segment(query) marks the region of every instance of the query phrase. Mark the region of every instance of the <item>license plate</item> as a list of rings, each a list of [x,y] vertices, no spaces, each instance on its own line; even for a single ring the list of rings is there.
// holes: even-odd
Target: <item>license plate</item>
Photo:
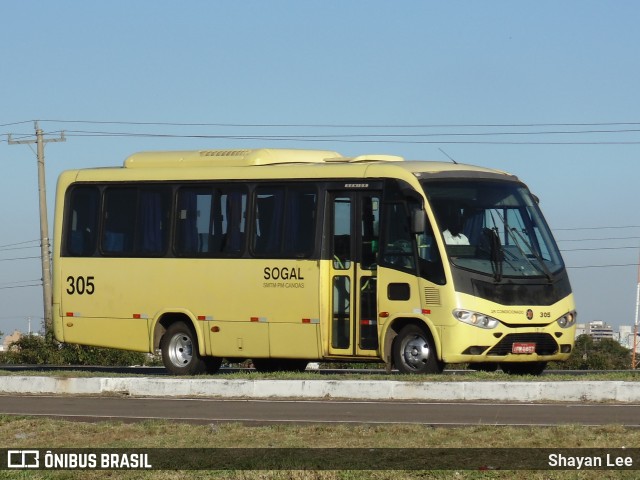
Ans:
[[[531,354],[535,353],[535,349],[536,345],[535,343],[513,343],[512,346],[512,353],[515,354]]]

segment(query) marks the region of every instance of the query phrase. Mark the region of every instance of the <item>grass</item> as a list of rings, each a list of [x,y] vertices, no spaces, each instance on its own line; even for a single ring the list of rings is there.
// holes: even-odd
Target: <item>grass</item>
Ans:
[[[547,374],[540,376],[528,376],[508,375],[500,371],[496,372],[484,372],[466,371],[462,374],[426,375],[411,375],[376,373],[363,373],[359,372],[339,374],[322,374],[314,371],[302,372],[284,372],[262,373],[251,371],[246,371],[229,373],[224,371],[214,375],[207,375],[192,377],[178,377],[183,378],[238,380],[359,380],[382,381],[431,382],[516,381],[537,381],[541,382],[558,381],[640,381],[640,371],[634,370],[627,371],[589,371],[582,374]],[[145,374],[127,373],[117,373],[105,371],[64,370],[28,371],[16,371],[2,370],[0,364],[0,376],[51,376],[64,378],[121,377],[150,376]],[[162,376],[157,378],[173,378],[168,376]]]
[[[303,446],[321,447],[378,448],[384,449],[418,447],[457,448],[479,447],[506,448],[514,447],[543,448],[553,445],[571,448],[630,448],[640,445],[640,430],[618,426],[588,427],[565,425],[550,427],[507,427],[475,426],[451,428],[436,428],[420,425],[334,425],[303,425],[247,426],[239,424],[183,425],[165,421],[149,421],[132,424],[116,422],[81,423],[41,418],[0,416],[0,443],[3,448],[101,448],[185,448],[197,446],[204,448],[234,447],[239,448],[293,448]],[[160,471],[140,472],[106,471],[40,471],[34,472],[0,471],[0,478],[39,478],[49,480],[95,478],[99,479],[124,478],[140,479],[229,478],[248,480],[276,479],[327,480],[416,478],[421,479],[482,479],[486,478],[531,480],[556,479],[637,478],[637,471],[483,471],[463,470],[429,471],[319,471],[281,470],[197,471]]]
[[[478,426],[447,428],[436,428],[420,425],[348,426],[304,425],[246,426],[237,424],[185,425],[164,421],[150,421],[132,424],[115,422],[79,423],[40,418],[0,416],[0,443],[3,448],[122,448],[186,448],[196,446],[204,448],[290,448],[304,446],[321,447],[382,448],[432,447],[437,448],[476,448],[480,447],[503,448],[541,448],[553,446],[572,448],[632,448],[640,446],[640,431],[619,426],[589,427],[570,425],[551,427],[518,427]],[[315,471],[311,470],[165,471],[137,472],[115,471],[0,471],[0,478],[18,479],[75,480],[88,478],[107,479],[175,480],[184,478],[205,479],[278,480],[282,479],[309,480],[395,479],[400,478],[423,479],[502,479],[531,480],[562,479],[634,479],[638,476],[636,471],[549,471],[482,471],[460,470],[426,471],[389,471],[379,470]],[[195,378],[207,379],[356,380],[430,382],[489,381],[638,381],[640,377],[636,371],[620,372],[589,372],[583,375],[550,374],[539,377],[510,376],[500,372],[473,372],[461,374],[417,376],[356,373],[350,374],[323,375],[316,372],[267,374],[254,372],[223,373]],[[0,370],[0,375],[75,377],[112,377],[133,376],[108,372],[60,371],[9,372]]]

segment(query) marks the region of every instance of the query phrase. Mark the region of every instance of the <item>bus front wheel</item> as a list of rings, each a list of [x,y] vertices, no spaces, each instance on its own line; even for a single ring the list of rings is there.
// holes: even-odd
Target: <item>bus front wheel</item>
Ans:
[[[162,358],[165,368],[171,373],[175,375],[194,375],[204,373],[207,369],[206,361],[199,354],[196,335],[192,328],[184,322],[179,322],[171,325],[162,338],[161,345]]]
[[[434,343],[430,335],[422,328],[416,325],[410,324],[401,329],[393,344],[393,358],[396,368],[402,373],[415,373],[420,374],[441,373],[444,366],[442,362],[438,360]]]

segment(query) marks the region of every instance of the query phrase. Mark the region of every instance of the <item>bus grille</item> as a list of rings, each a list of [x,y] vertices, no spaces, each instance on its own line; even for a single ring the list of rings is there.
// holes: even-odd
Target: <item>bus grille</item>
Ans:
[[[426,287],[425,290],[425,302],[427,305],[440,306],[441,304],[440,295],[438,290],[434,288]]]
[[[492,355],[503,356],[511,353],[513,343],[521,342],[528,343],[535,343],[536,345],[535,352],[539,355],[550,355],[555,354],[558,350],[558,345],[554,338],[549,334],[533,333],[525,333],[521,334],[510,334],[506,336],[487,353],[487,355]]]

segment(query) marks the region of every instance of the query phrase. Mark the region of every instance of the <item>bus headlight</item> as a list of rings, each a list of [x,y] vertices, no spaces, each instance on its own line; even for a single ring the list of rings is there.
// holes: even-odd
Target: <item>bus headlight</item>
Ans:
[[[481,328],[486,329],[492,329],[498,327],[499,321],[492,317],[476,312],[460,309],[454,309],[453,312],[454,317],[461,322]]]
[[[557,320],[558,325],[562,328],[568,328],[572,326],[576,323],[577,312],[576,311],[572,311],[567,313],[561,317]]]

